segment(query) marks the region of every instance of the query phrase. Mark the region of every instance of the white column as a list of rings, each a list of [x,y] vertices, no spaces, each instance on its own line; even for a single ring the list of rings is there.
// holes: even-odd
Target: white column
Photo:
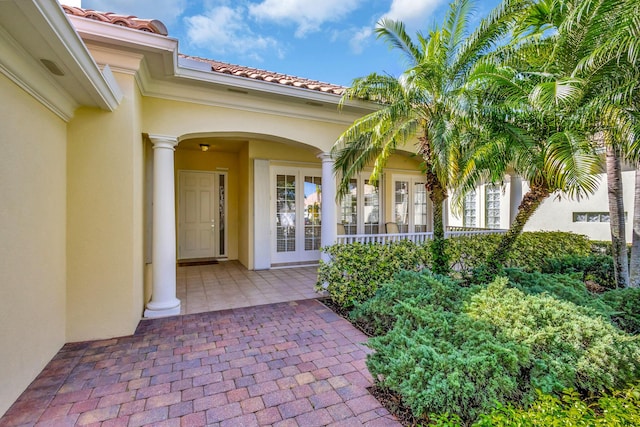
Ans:
[[[523,197],[522,192],[522,180],[520,176],[511,173],[510,178],[510,190],[509,194],[510,208],[510,218],[509,225],[513,223],[518,212],[518,209]]]
[[[337,235],[337,227],[336,188],[336,183],[333,170],[334,162],[329,153],[322,153],[318,156],[322,161],[322,193],[321,216],[321,246],[328,246],[336,243]],[[329,261],[329,255],[323,252],[321,256],[325,262]]]
[[[258,270],[271,269],[271,237],[270,230],[272,218],[266,213],[270,212],[270,197],[271,193],[269,172],[270,164],[269,160],[259,159],[254,159],[254,212],[253,216],[254,236],[254,262],[253,269]]]
[[[168,316],[180,314],[180,300],[176,298],[176,244],[175,211],[174,153],[178,141],[176,137],[153,135],[148,135],[153,145],[153,221],[152,244],[152,297],[143,316],[148,318]]]

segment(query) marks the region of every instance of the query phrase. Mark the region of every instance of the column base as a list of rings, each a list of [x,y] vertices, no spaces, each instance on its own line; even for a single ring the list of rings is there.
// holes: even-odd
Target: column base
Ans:
[[[180,315],[181,304],[180,300],[176,299],[177,305],[172,304],[168,307],[164,304],[155,304],[152,302],[148,303],[143,315],[144,318],[155,318],[172,316],[176,315]]]

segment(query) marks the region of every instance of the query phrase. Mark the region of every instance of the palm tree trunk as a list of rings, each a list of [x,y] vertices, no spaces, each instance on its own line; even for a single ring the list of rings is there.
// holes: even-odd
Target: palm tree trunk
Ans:
[[[432,260],[432,269],[435,273],[444,275],[449,273],[450,269],[449,258],[446,249],[446,243],[444,235],[443,204],[448,196],[446,186],[443,185],[437,174],[432,168],[432,148],[426,130],[423,136],[419,137],[420,145],[419,151],[422,155],[426,165],[425,178],[425,187],[433,206],[433,229],[434,237],[430,245],[430,249]]]
[[[486,261],[489,274],[493,277],[499,273],[503,267],[508,257],[509,252],[513,246],[517,238],[521,233],[526,223],[540,205],[550,194],[546,185],[532,185],[529,190],[524,196],[520,205],[519,204],[518,212],[514,220],[506,234],[504,235],[496,248]]]
[[[617,287],[629,287],[629,274],[625,224],[620,155],[618,150],[614,147],[608,144],[606,148],[607,185],[608,191],[612,248],[612,253],[614,260],[614,271]]]
[[[426,186],[429,191],[429,197],[433,205],[433,228],[434,238],[430,246],[432,258],[432,268],[435,273],[446,275],[450,269],[448,255],[446,251],[446,242],[444,234],[443,207],[444,202],[447,196],[446,192],[438,182],[434,183],[432,179],[432,184]]]
[[[634,204],[633,226],[631,252],[630,265],[630,278],[629,287],[640,287],[640,163],[637,163],[635,173]]]

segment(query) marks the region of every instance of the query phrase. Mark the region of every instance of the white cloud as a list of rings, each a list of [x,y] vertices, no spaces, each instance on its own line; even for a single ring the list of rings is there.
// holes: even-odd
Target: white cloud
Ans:
[[[308,33],[318,31],[325,22],[333,22],[338,21],[358,7],[362,0],[324,0],[316,1],[312,3],[307,0],[264,0],[258,4],[251,4],[249,7],[249,14],[256,19],[261,20],[265,20],[277,23],[294,23],[297,27],[295,34],[296,37],[303,37]]]
[[[350,47],[352,52],[356,54],[361,54],[366,46],[369,44],[373,31],[372,27],[366,26],[355,31],[349,42]]]
[[[284,52],[274,38],[262,36],[254,33],[246,22],[246,11],[243,7],[233,8],[226,6],[217,6],[209,9],[203,14],[185,18],[187,33],[187,41],[196,47],[204,48],[214,54],[220,55],[231,53],[260,61],[264,53],[270,53],[282,57]]]
[[[86,9],[92,9],[104,12],[112,12],[127,15],[133,15],[143,19],[156,19],[161,21],[168,26],[174,23],[184,13],[186,6],[186,0],[138,0],[134,1],[128,0],[82,0],[82,7]]]
[[[386,18],[401,21],[410,29],[427,29],[433,21],[432,17],[436,11],[446,0],[393,0],[389,10],[381,18]]]

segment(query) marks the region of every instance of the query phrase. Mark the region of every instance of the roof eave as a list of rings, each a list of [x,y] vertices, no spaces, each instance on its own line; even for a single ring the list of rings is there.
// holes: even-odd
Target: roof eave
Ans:
[[[27,90],[62,118],[69,121],[78,106],[96,107],[111,111],[117,108],[122,96],[119,88],[109,76],[109,70],[104,75],[95,62],[58,3],[47,0],[8,0],[2,2],[2,10],[6,13],[0,13],[0,27],[3,31],[4,48],[8,56],[0,56],[0,63],[3,73]],[[42,64],[42,59],[52,61],[64,75],[57,75]],[[21,57],[17,62],[15,56]]]

